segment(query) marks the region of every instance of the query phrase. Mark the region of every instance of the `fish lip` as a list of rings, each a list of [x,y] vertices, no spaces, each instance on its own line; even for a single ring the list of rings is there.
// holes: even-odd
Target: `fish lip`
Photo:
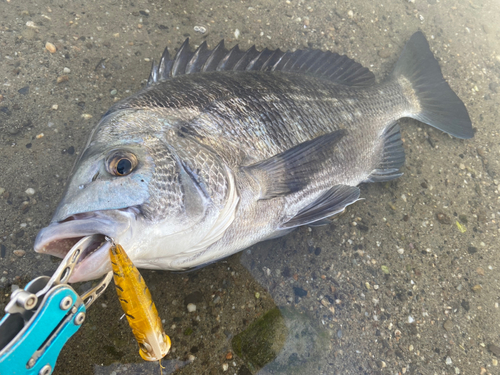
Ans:
[[[131,228],[131,221],[136,219],[137,209],[131,208],[108,211],[98,211],[76,214],[59,221],[52,222],[40,231],[35,239],[34,250],[39,253],[53,255],[62,259],[73,246],[83,237],[98,234],[99,243],[93,243],[81,256],[74,270],[69,282],[74,282],[95,279],[106,273],[110,268],[108,252],[110,245],[105,239],[105,235],[117,241]]]

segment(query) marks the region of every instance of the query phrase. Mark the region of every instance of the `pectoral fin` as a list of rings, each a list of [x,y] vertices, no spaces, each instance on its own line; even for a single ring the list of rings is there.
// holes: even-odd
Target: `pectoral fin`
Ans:
[[[337,185],[332,188],[320,196],[313,202],[301,210],[293,217],[281,225],[279,229],[287,229],[317,222],[341,212],[349,205],[354,203],[359,200],[360,190],[356,187],[345,185]]]
[[[345,136],[346,131],[342,129],[316,138],[302,143],[284,152],[258,163],[241,168],[258,181],[261,188],[261,193],[259,199],[269,199],[288,194],[301,190],[309,183],[312,176],[322,168],[323,164],[329,162],[335,151],[335,145]]]

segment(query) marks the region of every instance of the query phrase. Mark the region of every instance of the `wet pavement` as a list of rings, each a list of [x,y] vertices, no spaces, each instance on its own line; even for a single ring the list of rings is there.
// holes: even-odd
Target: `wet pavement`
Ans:
[[[303,227],[282,238],[261,243],[223,261],[189,273],[142,271],[173,345],[165,360],[163,373],[194,374],[436,374],[498,374],[500,354],[499,205],[500,158],[499,117],[500,51],[499,2],[491,1],[384,0],[378,2],[348,1],[120,1],[80,2],[41,0],[36,5],[10,0],[0,4],[0,96],[0,307],[2,311],[13,289],[42,274],[51,274],[57,267],[59,260],[32,252],[35,234],[47,224],[63,192],[65,181],[93,126],[114,102],[139,90],[148,78],[152,58],[158,59],[166,45],[173,51],[189,36],[194,46],[205,40],[212,47],[224,37],[227,46],[292,49],[315,48],[343,53],[371,69],[380,81],[390,72],[406,41],[416,30],[424,31],[449,83],[468,108],[476,133],[472,140],[457,140],[410,119],[400,121],[407,159],[400,179],[388,183],[361,185],[362,199],[327,226],[316,228]],[[147,374],[160,372],[158,363],[146,363],[139,357],[137,346],[112,287],[90,309],[85,323],[62,351],[55,374]],[[188,303],[196,304],[196,312],[187,312]]]

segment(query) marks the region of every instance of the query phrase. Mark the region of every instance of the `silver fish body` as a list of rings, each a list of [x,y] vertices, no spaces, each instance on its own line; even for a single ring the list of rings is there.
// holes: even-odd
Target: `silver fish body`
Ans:
[[[385,181],[401,176],[398,169],[404,164],[404,152],[397,119],[404,117],[415,118],[459,138],[473,137],[472,125],[464,105],[445,82],[423,34],[417,33],[411,37],[390,78],[375,85],[373,73],[344,56],[318,51],[241,51],[236,47],[229,51],[221,44],[209,51],[204,43],[193,53],[186,42],[171,61],[167,49],[158,65],[153,66],[148,86],[137,94],[114,105],[103,117],[93,132],[75,168],[65,194],[49,226],[40,232],[35,243],[36,251],[62,256],[82,236],[99,233],[127,245],[129,256],[137,267],[176,270],[200,266],[233,254],[257,242],[282,235],[298,226],[320,223],[359,200],[359,183]],[[96,247],[75,269],[73,281],[93,279],[110,270],[106,244]]]

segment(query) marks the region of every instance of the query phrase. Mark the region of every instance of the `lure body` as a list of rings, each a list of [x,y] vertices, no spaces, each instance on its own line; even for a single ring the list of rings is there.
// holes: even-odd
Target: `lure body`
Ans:
[[[171,346],[170,338],[164,332],[161,321],[149,290],[137,268],[136,268],[123,249],[119,244],[112,244],[109,251],[113,271],[113,275],[117,293],[123,310],[125,312],[127,319],[140,348],[139,353],[142,358],[147,361],[157,361],[164,357],[168,352]]]

